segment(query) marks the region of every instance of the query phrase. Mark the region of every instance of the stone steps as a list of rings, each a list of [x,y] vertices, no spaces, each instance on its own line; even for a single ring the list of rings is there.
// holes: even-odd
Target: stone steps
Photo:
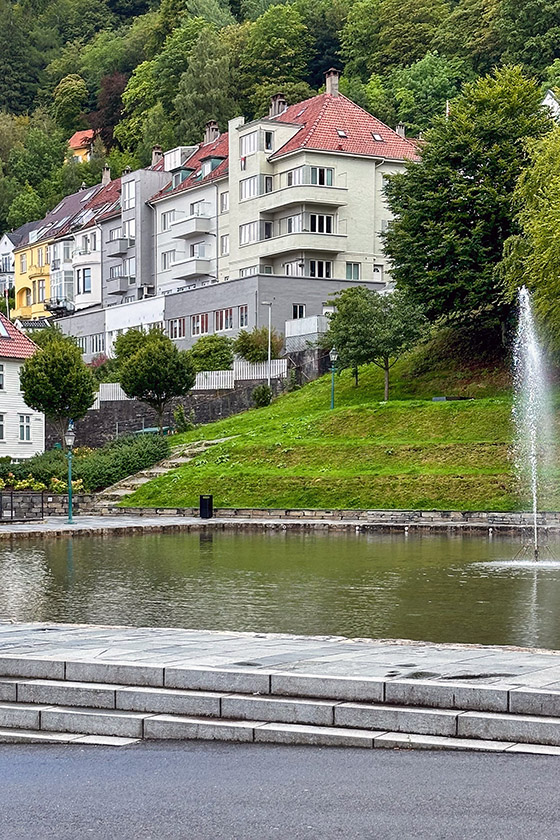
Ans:
[[[3,656],[0,663],[0,740],[85,743],[81,737],[124,739],[122,746],[143,739],[201,739],[395,748],[464,749],[560,753],[560,691],[427,682],[313,676],[245,669],[191,668],[119,663],[70,661]]]

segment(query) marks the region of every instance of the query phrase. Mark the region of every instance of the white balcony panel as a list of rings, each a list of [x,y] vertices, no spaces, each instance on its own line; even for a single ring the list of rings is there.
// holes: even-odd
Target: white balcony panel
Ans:
[[[208,259],[193,257],[173,263],[171,267],[174,279],[186,279],[193,278],[197,276],[206,275],[210,274],[210,265],[211,261]]]
[[[259,257],[275,256],[301,250],[335,254],[346,251],[346,235],[338,234],[322,234],[307,232],[286,234],[266,240],[262,240],[249,246],[242,246],[241,253],[244,251],[244,247],[258,249]]]
[[[316,185],[302,184],[288,187],[260,196],[259,201],[259,207],[261,211],[271,211],[303,204],[311,204],[335,207],[345,206],[348,202],[348,190],[344,188],[320,186]]]
[[[171,229],[172,237],[176,239],[179,238],[188,238],[210,232],[211,218],[203,216],[192,216],[177,221],[172,224]]]

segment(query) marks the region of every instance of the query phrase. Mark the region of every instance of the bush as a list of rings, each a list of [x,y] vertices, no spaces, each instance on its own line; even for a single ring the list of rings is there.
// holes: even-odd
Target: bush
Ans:
[[[243,330],[239,333],[233,344],[234,353],[251,363],[255,363],[267,361],[268,357],[268,331],[267,327],[255,328],[250,332]],[[271,358],[275,359],[279,358],[283,344],[283,339],[273,328],[271,331]]]
[[[173,412],[173,416],[177,433],[182,433],[190,431],[196,428],[196,424],[194,422],[194,410],[190,411],[188,417],[186,414],[183,405],[179,405]]]
[[[215,334],[211,334],[198,339],[191,349],[190,353],[196,372],[232,369],[233,364],[233,341],[228,337]]]
[[[253,404],[258,408],[265,407],[271,404],[272,396],[272,389],[267,385],[262,384],[256,387],[252,394]]]

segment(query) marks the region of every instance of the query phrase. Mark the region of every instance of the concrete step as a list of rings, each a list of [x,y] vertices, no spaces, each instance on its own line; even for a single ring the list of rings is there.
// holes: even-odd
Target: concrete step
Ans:
[[[133,744],[139,743],[139,739],[125,738],[109,736],[82,735],[73,733],[49,732],[34,730],[6,729],[0,729],[0,743],[35,743],[58,744],[84,744],[108,746],[127,746]]]

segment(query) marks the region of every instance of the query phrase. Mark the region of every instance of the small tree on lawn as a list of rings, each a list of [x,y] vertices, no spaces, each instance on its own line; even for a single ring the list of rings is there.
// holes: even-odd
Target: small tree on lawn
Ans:
[[[268,327],[263,327],[259,328],[255,327],[251,332],[242,329],[234,341],[233,348],[236,354],[251,363],[255,363],[267,361],[268,357]],[[275,359],[279,358],[283,343],[282,337],[273,329],[271,331],[271,358]]]
[[[96,385],[93,375],[83,361],[78,347],[71,341],[61,338],[51,337],[49,341],[31,357],[25,361],[20,371],[20,384],[26,404],[32,408],[43,413],[55,425],[64,446],[64,435],[70,419],[77,420],[82,419],[95,400]]]
[[[158,327],[153,327],[147,332],[137,329],[130,329],[118,336],[115,341],[114,348],[115,357],[120,367],[141,348],[153,341],[164,337],[163,331]]]
[[[335,346],[339,353],[338,366],[342,368],[352,368],[356,376],[360,365],[372,363],[384,370],[384,400],[389,398],[389,378],[390,370],[402,354],[419,341],[425,329],[426,320],[420,308],[399,291],[383,295],[362,287],[358,287],[340,291],[335,297],[336,311],[331,315],[328,342]]]
[[[141,400],[156,411],[160,434],[162,433],[164,412],[171,399],[186,394],[195,383],[196,373],[190,355],[187,351],[179,351],[170,339],[162,335],[159,339],[149,341],[123,363],[120,376],[121,385],[127,396]]]
[[[233,342],[229,337],[213,334],[199,338],[190,350],[191,358],[195,368],[196,372],[204,371],[227,370],[231,369],[233,365]]]

